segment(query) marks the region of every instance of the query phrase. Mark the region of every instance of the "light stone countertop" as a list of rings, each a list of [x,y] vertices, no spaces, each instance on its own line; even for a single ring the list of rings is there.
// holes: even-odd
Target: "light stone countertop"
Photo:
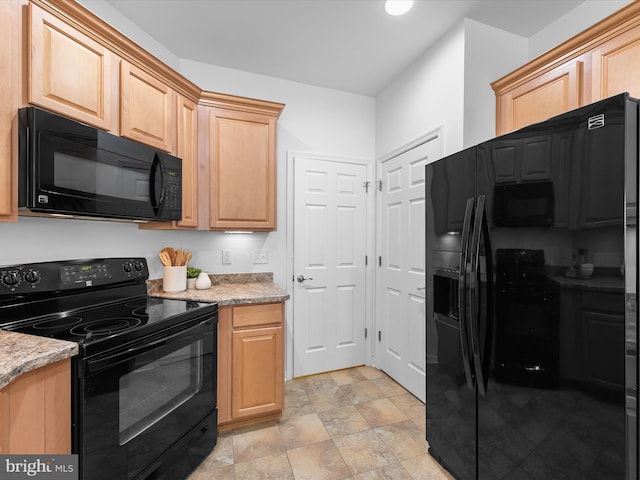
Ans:
[[[218,303],[218,306],[281,302],[287,300],[290,296],[274,283],[272,273],[258,273],[256,274],[228,274],[224,275],[214,274],[209,275],[212,281],[212,286],[208,289],[201,290],[195,289],[189,289],[181,292],[167,293],[162,290],[162,280],[149,280],[147,284],[149,296],[174,299],[189,300],[211,303]]]
[[[4,330],[0,330],[0,388],[4,387],[21,375],[36,369],[77,355],[78,347],[77,343],[24,334]]]

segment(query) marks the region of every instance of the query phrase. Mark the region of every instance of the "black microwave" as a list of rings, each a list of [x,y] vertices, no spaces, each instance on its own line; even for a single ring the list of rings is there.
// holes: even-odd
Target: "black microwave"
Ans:
[[[493,224],[497,227],[552,227],[554,220],[554,190],[552,181],[495,185],[494,192]]]
[[[19,208],[38,213],[141,221],[158,220],[180,220],[182,215],[182,162],[179,158],[136,142],[34,107],[26,107],[18,110],[19,166]]]

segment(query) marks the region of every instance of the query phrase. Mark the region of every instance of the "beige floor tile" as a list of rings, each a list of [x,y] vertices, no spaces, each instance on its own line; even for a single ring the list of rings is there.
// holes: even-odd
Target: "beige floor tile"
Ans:
[[[411,421],[418,426],[418,428],[422,431],[423,435],[423,438],[426,438],[426,411],[422,416],[413,418],[411,418]]]
[[[378,378],[386,376],[386,374],[380,370],[374,367],[368,366],[359,366],[361,367],[356,367],[359,372],[364,375],[367,379],[371,379]]]
[[[412,480],[411,477],[401,464],[395,463],[375,470],[362,473],[354,476],[354,480]]]
[[[385,397],[385,395],[374,385],[375,380],[370,380],[368,381],[346,385],[340,387],[344,393],[348,396],[353,404],[360,404]]]
[[[384,377],[376,378],[370,381],[381,391],[384,396],[389,397],[394,395],[398,395],[409,392],[389,377],[385,375]]]
[[[317,387],[307,388],[306,392],[313,406],[317,412],[325,411],[352,404],[350,397],[333,381],[333,385],[329,385],[324,387]]]
[[[346,406],[318,413],[320,418],[332,438],[336,438],[347,435],[370,429],[371,427],[364,418],[353,405]]]
[[[331,439],[330,436],[317,413],[305,415],[295,417],[282,421],[279,426],[280,433],[286,449],[292,449]]]
[[[405,469],[411,476],[412,480],[455,480],[449,473],[444,470],[430,455],[426,454],[403,461],[401,463]]]
[[[235,467],[235,480],[294,480],[294,476],[286,453],[279,454],[265,457],[247,462],[238,463]]]
[[[372,429],[335,439],[334,442],[347,465],[348,465],[354,475],[376,469],[397,462],[396,458],[385,443],[382,440]]]
[[[427,446],[426,441],[422,432],[410,419],[403,422],[386,425],[375,430],[378,435],[400,461],[423,455],[427,452]]]
[[[290,450],[287,453],[294,476],[296,480],[335,480],[348,478],[351,474],[349,468],[343,459],[335,445],[331,440]]]
[[[284,452],[285,448],[277,426],[270,426],[262,429],[250,431],[235,435],[233,436],[234,457],[235,463],[245,462],[259,458]]]
[[[330,373],[331,376],[338,385],[344,385],[356,383],[361,382],[368,379],[360,372],[356,369],[346,369],[344,370],[339,370],[331,372]]]
[[[413,395],[405,391],[400,394],[387,397],[409,418],[424,417],[426,414],[425,404]]]
[[[355,406],[358,410],[371,426],[374,428],[393,423],[404,421],[409,418],[401,411],[387,398],[381,398],[357,405]]]
[[[285,392],[284,403],[284,408],[282,416],[283,419],[293,418],[292,417],[314,413],[315,410],[305,390],[301,388],[302,389],[288,390]]]
[[[285,385],[285,406],[282,418],[220,432],[216,448],[187,480],[292,480],[453,480],[426,452],[425,429],[426,412],[424,404],[397,384],[383,372],[372,367],[362,367],[325,373],[287,381]]]
[[[219,467],[209,470],[201,470],[199,469],[189,476],[188,480],[235,480],[235,469],[234,465],[229,465],[227,466]]]

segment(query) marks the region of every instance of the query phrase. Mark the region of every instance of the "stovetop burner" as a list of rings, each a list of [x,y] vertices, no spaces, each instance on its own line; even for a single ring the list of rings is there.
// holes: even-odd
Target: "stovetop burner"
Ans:
[[[46,330],[63,329],[72,327],[82,321],[82,317],[76,316],[69,316],[55,319],[47,320],[37,321],[32,325],[33,329],[38,330]]]
[[[72,327],[69,332],[73,335],[89,337],[96,335],[109,335],[138,326],[142,322],[139,318],[112,318],[88,322]]]

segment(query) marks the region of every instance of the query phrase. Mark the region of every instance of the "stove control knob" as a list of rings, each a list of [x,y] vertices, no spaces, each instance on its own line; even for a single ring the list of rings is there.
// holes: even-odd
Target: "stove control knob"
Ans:
[[[20,282],[20,278],[17,272],[13,271],[8,271],[10,272],[5,272],[2,277],[2,281],[5,285],[10,287],[18,285]]]
[[[29,270],[29,271],[25,273],[24,278],[25,281],[31,284],[35,284],[39,282],[41,280],[41,276],[40,272],[33,270]]]
[[[128,263],[124,263],[123,266],[124,271],[128,273],[132,271],[132,267],[131,263],[127,262]]]
[[[144,269],[144,266],[142,262],[138,261],[134,263],[134,266],[136,271],[140,272],[141,271]]]

